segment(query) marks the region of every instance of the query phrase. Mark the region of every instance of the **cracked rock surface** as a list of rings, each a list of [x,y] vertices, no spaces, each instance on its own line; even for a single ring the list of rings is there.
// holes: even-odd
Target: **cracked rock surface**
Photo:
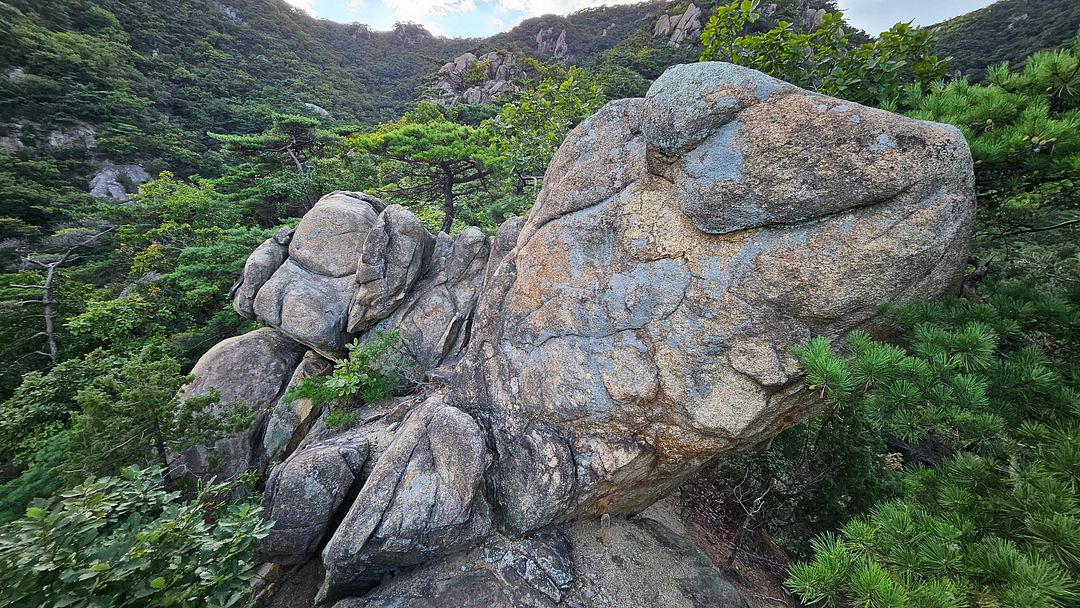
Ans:
[[[869,323],[882,303],[936,297],[955,291],[961,277],[974,216],[971,156],[959,131],[811,93],[747,69],[719,62],[674,66],[653,84],[646,98],[612,102],[572,132],[552,160],[539,198],[526,218],[517,241],[485,287],[474,321],[470,348],[459,369],[456,403],[488,423],[498,457],[492,469],[497,512],[510,528],[519,532],[570,519],[641,510],[710,459],[758,444],[811,412],[790,348],[816,335],[838,338]]]
[[[361,193],[337,192],[324,197],[292,232],[280,232],[254,251],[234,292],[235,309],[272,327],[216,345],[196,366],[191,395],[217,386],[263,415],[229,466],[288,458],[271,472],[265,507],[287,524],[260,548],[263,555],[281,565],[316,557],[299,571],[319,573],[306,601],[339,608],[449,606],[744,606],[742,600],[682,534],[661,523],[619,517],[640,513],[710,461],[755,446],[813,413],[819,401],[806,392],[790,349],[816,335],[839,340],[853,330],[876,330],[875,313],[883,303],[931,299],[956,292],[965,266],[975,210],[971,156],[959,131],[806,91],[748,69],[720,62],[672,67],[652,85],[646,98],[613,101],[571,132],[552,160],[536,203],[526,216],[506,221],[491,238],[474,228],[455,235],[430,235],[410,212]],[[348,342],[390,330],[401,332],[403,351],[425,368],[433,384],[411,398],[364,405],[351,428],[334,432],[317,407],[279,402],[287,382],[326,371]]]

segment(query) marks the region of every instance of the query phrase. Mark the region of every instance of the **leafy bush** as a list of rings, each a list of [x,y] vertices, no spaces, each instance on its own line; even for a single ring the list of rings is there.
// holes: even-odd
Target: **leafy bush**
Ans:
[[[365,403],[371,403],[393,395],[404,386],[407,363],[396,351],[400,343],[400,335],[397,331],[385,332],[376,332],[375,337],[362,343],[357,339],[347,346],[348,356],[335,362],[334,370],[328,375],[308,377],[288,390],[285,400],[308,399],[321,403],[341,400],[348,400],[359,394]]]
[[[845,29],[841,14],[837,12],[826,13],[822,25],[815,31],[803,33],[796,31],[793,25],[782,21],[773,29],[763,33],[742,34],[747,25],[757,20],[758,0],[742,0],[718,7],[703,31],[701,38],[704,48],[700,60],[721,60],[747,66],[802,87],[857,102],[880,106],[891,106],[899,100],[905,83],[915,82],[928,84],[946,75],[946,64],[933,55],[933,38],[930,31],[899,23],[873,41],[857,44]]]
[[[138,606],[192,606],[225,607],[245,604],[255,563],[251,556],[256,541],[266,535],[273,524],[259,518],[259,507],[249,504],[220,504],[214,498],[228,494],[232,484],[203,487],[192,500],[182,500],[178,492],[167,492],[162,485],[162,469],[125,468],[119,477],[93,478],[41,505],[28,508],[25,517],[0,529],[0,606],[63,606],[86,607]]]

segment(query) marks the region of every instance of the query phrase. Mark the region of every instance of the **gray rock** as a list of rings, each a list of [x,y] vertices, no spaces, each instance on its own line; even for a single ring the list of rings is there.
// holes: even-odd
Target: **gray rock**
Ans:
[[[748,608],[747,603],[700,550],[690,540],[654,519],[644,518],[628,520],[619,517],[603,528],[595,521],[577,523],[516,540],[496,535],[481,547],[427,564],[423,568],[399,575],[364,596],[346,599],[334,604],[334,608],[433,608],[451,606],[459,608],[579,607],[600,608]]]
[[[274,327],[329,358],[337,358],[344,354],[345,344],[352,339],[347,330],[349,309],[358,287],[355,274],[368,234],[385,206],[380,200],[362,193],[336,192],[323,197],[303,218],[288,243],[288,256],[260,286],[258,281],[280,256],[280,250],[268,243],[252,264],[251,290],[243,286],[249,281],[248,268],[234,300],[234,307],[243,314],[251,292],[255,292],[251,307],[256,319]]]
[[[356,289],[354,276],[332,277],[309,271],[289,257],[256,294],[253,309],[259,321],[277,329],[329,358],[334,359],[344,356],[345,346],[349,341],[347,330],[348,309]]]
[[[292,453],[304,438],[312,425],[322,412],[322,406],[310,398],[297,398],[289,399],[283,394],[271,409],[262,441],[262,454],[267,464],[285,457]],[[332,370],[333,364],[313,351],[308,351],[293,373],[287,387],[287,391],[309,377],[325,375]]]
[[[515,246],[522,227],[525,221],[525,216],[514,216],[506,219],[499,225],[491,242],[491,249],[485,269],[485,283],[490,279],[503,259]]]
[[[350,309],[348,331],[355,333],[363,332],[395,310],[403,301],[422,273],[426,270],[434,249],[435,240],[414,215],[399,205],[391,205],[380,214],[366,239],[356,273],[356,280],[359,286]]]
[[[182,388],[180,394],[180,400],[207,395],[216,389],[220,395],[219,404],[242,403],[256,416],[247,431],[238,435],[221,439],[210,449],[204,446],[193,447],[178,455],[175,464],[183,471],[204,477],[215,475],[221,480],[233,479],[246,470],[257,468],[261,458],[261,437],[270,409],[279,399],[306,349],[274,329],[264,328],[222,341],[205,353],[192,369],[193,380]]]
[[[440,94],[432,100],[445,105],[454,105],[461,102],[470,103],[492,103],[499,93],[519,90],[512,82],[514,78],[524,73],[514,54],[504,51],[486,53],[478,57],[472,53],[466,52],[442,66],[432,87]],[[466,77],[479,64],[483,69],[483,81],[470,80],[467,84]]]
[[[247,259],[241,278],[232,289],[229,296],[237,313],[248,319],[254,318],[254,303],[256,294],[284,262],[288,255],[288,247],[294,231],[292,228],[282,228],[271,237],[262,243]]]
[[[78,147],[88,150],[93,150],[96,146],[96,129],[91,125],[84,123],[77,123],[72,125],[59,128],[49,133],[46,139],[46,146],[52,150],[73,147]],[[139,175],[138,171],[143,171],[139,165],[122,165],[116,166],[107,162],[103,169],[116,168],[121,176],[130,168]],[[142,181],[148,181],[148,176]],[[117,175],[113,175],[114,180]]]
[[[566,30],[562,29],[558,35],[555,34],[555,29],[550,27],[539,29],[535,38],[537,43],[537,52],[541,55],[549,55],[554,58],[559,59],[566,59],[569,55],[569,51],[566,39]]]
[[[328,110],[316,104],[308,102],[304,102],[303,104],[305,108],[309,110],[313,113],[320,116],[324,117],[328,117],[332,114]]]
[[[431,368],[456,361],[468,341],[468,329],[484,278],[485,269],[491,247],[489,239],[474,226],[452,238],[441,232],[437,238],[431,262],[425,275],[420,279],[399,307],[389,316],[374,326],[375,331],[399,331],[403,349],[406,354],[426,368]]]
[[[420,563],[436,555],[467,547],[479,541],[491,530],[490,508],[479,489],[488,460],[483,433],[474,420],[459,410],[445,404],[442,396],[435,396],[423,403],[403,422],[394,439],[375,464],[359,495],[323,552],[323,560],[327,573],[320,595],[320,601],[333,600],[376,583],[384,573]]]
[[[319,443],[294,454],[270,472],[262,499],[263,516],[275,523],[269,534],[259,542],[256,557],[261,560],[285,565],[304,563],[317,553],[336,514],[348,496],[368,454],[368,446],[362,441],[356,442],[348,435]]]
[[[103,200],[117,202],[127,202],[130,194],[135,192],[140,184],[150,181],[151,177],[142,166],[136,164],[118,165],[106,163],[94,174],[89,183],[91,196]],[[69,139],[63,139],[63,143],[57,143],[56,145],[70,145]],[[53,143],[54,139],[50,135],[50,146],[55,147]],[[86,145],[92,147],[91,143]]]
[[[754,446],[814,411],[815,399],[804,390],[790,348],[817,334],[837,339],[856,328],[874,329],[873,318],[882,303],[933,298],[956,291],[963,270],[974,216],[971,159],[964,140],[954,128],[910,119],[803,91],[750,70],[714,62],[674,67],[654,83],[647,99],[612,102],[572,132],[551,161],[539,198],[521,228],[515,248],[504,257],[486,285],[474,315],[469,350],[459,366],[454,402],[488,424],[497,456],[491,475],[499,520],[515,533],[603,513],[635,512],[662,496],[710,459]]]

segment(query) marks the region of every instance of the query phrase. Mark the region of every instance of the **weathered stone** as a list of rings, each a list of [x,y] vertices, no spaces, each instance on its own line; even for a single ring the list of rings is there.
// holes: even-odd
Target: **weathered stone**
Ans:
[[[320,601],[337,599],[350,592],[370,586],[386,572],[420,563],[438,554],[466,547],[479,541],[491,528],[490,508],[479,490],[488,459],[483,433],[474,420],[459,410],[445,404],[442,396],[434,396],[421,405],[403,422],[394,439],[377,461],[359,495],[323,552],[323,561],[328,571],[320,595]]]
[[[515,248],[498,264],[477,306],[468,354],[459,366],[455,402],[488,423],[498,456],[491,475],[500,521],[516,532],[607,512],[634,512],[658,498],[711,458],[755,445],[813,411],[789,349],[816,334],[835,338],[868,324],[882,303],[937,297],[955,290],[963,270],[974,213],[970,156],[961,134],[949,127],[910,119],[803,91],[750,70],[722,64],[703,63],[672,68],[654,84],[647,99],[614,101],[572,132],[551,162],[539,199],[522,226]]]
[[[316,554],[338,510],[348,496],[368,454],[368,446],[362,442],[355,442],[347,435],[336,439],[321,442],[294,454],[270,473],[262,499],[264,517],[275,522],[269,534],[259,542],[257,557],[262,560],[282,564],[298,564],[306,561]]]
[[[605,527],[596,522],[580,522],[514,541],[497,535],[477,549],[430,563],[420,569],[395,577],[364,596],[347,599],[334,604],[334,608],[433,608],[451,606],[458,608],[502,608],[576,606],[599,608],[747,608],[747,603],[692,541],[657,521],[647,518],[629,520],[618,518]]]
[[[349,309],[358,287],[355,276],[365,241],[385,205],[378,199],[362,193],[336,192],[323,197],[303,218],[293,234],[288,246],[288,256],[264,283],[256,287],[252,308],[255,317],[331,359],[343,355],[345,344],[352,338],[347,330]],[[242,283],[233,306],[242,312],[248,295]],[[277,251],[267,253],[268,261],[255,263],[258,269],[276,260]]]
[[[365,240],[378,215],[385,207],[382,201],[364,193],[334,192],[323,197],[305,215],[297,227],[289,246],[289,259],[310,272],[333,278],[349,276],[355,273]]]
[[[181,400],[208,395],[214,390],[220,391],[219,404],[241,403],[249,407],[255,417],[247,431],[236,436],[227,437],[216,442],[212,453],[204,446],[193,447],[179,455],[177,462],[183,470],[201,476],[216,475],[220,480],[233,479],[246,470],[257,467],[261,459],[261,437],[270,409],[280,397],[306,349],[275,330],[264,328],[222,341],[205,353],[192,369],[193,380],[182,389],[179,396]]]
[[[266,465],[291,454],[305,437],[311,425],[321,412],[323,407],[310,398],[299,397],[288,400],[284,393],[270,411],[265,432],[262,439],[262,453]],[[308,351],[293,373],[287,387],[287,391],[309,377],[325,375],[332,369],[332,363],[313,351]]]
[[[90,195],[98,199],[115,202],[127,202],[130,194],[135,192],[139,185],[150,180],[151,176],[142,166],[135,164],[116,165],[111,163],[106,163],[94,174],[89,183]],[[92,137],[87,145],[92,148]],[[68,141],[61,136],[58,141]],[[50,143],[54,139],[50,137]]]
[[[435,240],[415,216],[399,205],[390,205],[379,215],[365,242],[356,273],[356,280],[359,285],[350,310],[348,331],[354,333],[363,332],[395,310],[402,302],[417,280],[426,269],[434,249]]]
[[[366,480],[321,554],[326,571],[319,599],[346,608],[374,606],[745,606],[682,534],[645,520],[623,521],[617,514],[639,513],[712,459],[755,446],[813,412],[821,401],[806,390],[790,349],[816,335],[840,340],[854,329],[876,330],[875,313],[883,303],[933,298],[956,291],[964,267],[975,208],[970,155],[958,131],[815,94],[746,69],[714,62],[674,67],[655,82],[646,98],[612,102],[571,132],[550,163],[539,198],[526,217],[507,221],[490,240],[477,230],[431,238],[405,210],[368,203],[362,195],[340,194],[301,222],[283,263],[273,251],[260,252],[238,289],[259,318],[324,353],[340,347],[356,333],[364,340],[383,330],[399,330],[405,351],[451,385],[422,400],[367,404],[345,432],[330,430],[312,411],[281,410],[282,427],[263,443],[285,454],[297,443],[296,460],[331,436],[369,446],[370,458],[351,475]],[[299,560],[324,538],[321,533],[286,541],[275,559]],[[277,401],[291,367],[267,383],[266,405]],[[287,482],[280,471],[272,494],[299,497],[301,482]],[[338,495],[322,487],[318,505],[332,504]],[[615,513],[613,526],[599,526],[594,518]],[[242,374],[233,392],[253,386]]]
[[[399,307],[389,316],[375,325],[374,331],[399,331],[404,352],[428,369],[457,360],[468,340],[468,328],[484,278],[484,273],[491,246],[489,240],[474,226],[453,238],[441,233],[437,238],[431,262],[425,275],[420,279]]]
[[[523,74],[522,68],[518,67],[516,58],[512,53],[502,51],[487,53],[478,57],[472,53],[466,52],[442,66],[432,87],[440,93],[433,101],[446,105],[454,105],[461,102],[470,103],[492,103],[498,94],[505,91],[515,91],[519,88],[512,82],[515,77]],[[482,68],[482,80],[477,81],[475,70]]]
[[[485,270],[485,283],[489,280],[503,259],[515,246],[522,227],[525,221],[525,216],[515,216],[505,220],[499,225],[491,242],[491,248]]]
[[[273,236],[265,241],[248,257],[240,279],[230,292],[229,296],[237,313],[248,319],[254,318],[254,303],[256,294],[282,264],[288,256],[288,247],[294,231],[292,228],[281,228]]]

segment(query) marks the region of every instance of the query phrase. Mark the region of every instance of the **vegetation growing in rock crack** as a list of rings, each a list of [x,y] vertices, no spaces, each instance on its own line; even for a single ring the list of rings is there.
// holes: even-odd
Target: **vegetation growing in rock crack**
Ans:
[[[348,357],[337,360],[331,372],[325,376],[314,376],[305,378],[288,390],[284,398],[288,401],[307,399],[320,404],[331,404],[348,405],[357,397],[364,403],[373,403],[394,395],[408,386],[411,364],[400,353],[400,333],[395,331],[376,332],[371,340],[361,343],[358,339],[347,345]],[[356,420],[358,415],[355,411],[334,407],[328,412],[326,423],[329,428],[335,429],[347,426]]]

